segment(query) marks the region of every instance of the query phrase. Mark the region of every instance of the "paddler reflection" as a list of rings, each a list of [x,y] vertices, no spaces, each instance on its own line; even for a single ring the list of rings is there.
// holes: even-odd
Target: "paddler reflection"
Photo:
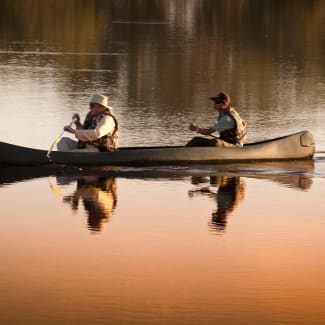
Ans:
[[[84,176],[77,179],[77,185],[76,189],[72,195],[66,195],[63,197],[63,201],[71,205],[72,210],[77,211],[79,207],[80,200],[87,214],[88,229],[92,232],[98,232],[103,230],[104,226],[108,221],[116,206],[117,202],[117,188],[116,179],[112,178],[93,176]]]
[[[227,217],[237,208],[239,204],[244,198],[246,185],[243,178],[252,178],[264,180],[269,180],[292,189],[306,191],[311,188],[313,181],[311,176],[314,171],[314,165],[312,161],[301,161],[303,162],[281,163],[276,163],[260,165],[255,164],[255,169],[251,172],[247,171],[241,172],[241,176],[235,175],[225,175],[221,174],[216,176],[210,176],[209,178],[196,176],[192,176],[192,184],[199,187],[188,192],[190,196],[199,195],[206,195],[214,199],[217,205],[217,210],[212,213],[211,227],[218,231],[224,231],[227,224]],[[200,187],[203,183],[209,182],[211,185]],[[218,190],[215,191],[214,187]]]
[[[227,224],[227,218],[235,209],[244,198],[245,190],[245,184],[244,180],[240,177],[236,176],[227,176],[210,176],[210,186],[206,186],[201,188],[189,191],[189,195],[192,196],[198,194],[207,195],[215,200],[217,204],[217,210],[212,213],[212,217],[210,225],[213,229],[219,232],[224,232]],[[206,179],[198,177],[192,177],[192,183],[197,185],[201,183],[206,182]],[[209,187],[218,187],[216,192]]]
[[[235,177],[219,176],[210,178],[210,183],[219,188],[216,194],[217,210],[212,213],[212,218],[211,225],[217,230],[223,231],[225,229],[227,221],[227,216],[233,212],[234,210],[244,198],[245,190],[245,185],[244,180],[240,177]]]

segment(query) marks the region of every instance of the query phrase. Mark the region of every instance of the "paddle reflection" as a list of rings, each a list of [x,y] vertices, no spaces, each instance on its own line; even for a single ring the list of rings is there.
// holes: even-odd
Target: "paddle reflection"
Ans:
[[[80,208],[80,202],[82,202],[83,207],[87,215],[87,223],[89,231],[96,233],[102,231],[105,225],[108,221],[116,206],[117,202],[117,183],[115,177],[106,178],[108,177],[90,176],[84,176],[77,179],[76,184],[77,182],[76,190],[70,195],[63,196],[63,202],[69,204],[74,212]],[[57,179],[58,184],[62,183],[62,178]]]

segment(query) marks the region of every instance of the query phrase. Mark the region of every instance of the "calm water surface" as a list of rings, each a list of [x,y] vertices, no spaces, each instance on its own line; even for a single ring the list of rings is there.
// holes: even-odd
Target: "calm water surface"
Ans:
[[[282,323],[303,324],[325,323],[324,218],[325,158],[318,152],[313,162],[273,164],[151,169],[59,170],[0,168],[1,235],[0,256],[0,323],[78,323],[195,324],[199,323],[264,324]],[[74,1],[2,0],[0,14],[0,91],[1,117],[0,140],[46,150],[75,112],[85,117],[89,99],[94,92],[106,93],[120,121],[120,141],[122,146],[137,145],[183,144],[193,135],[186,126],[194,119],[201,126],[209,126],[216,118],[208,97],[222,90],[230,93],[235,107],[248,122],[250,142],[308,129],[314,134],[318,151],[325,151],[325,68],[324,59],[325,27],[324,22],[325,2],[320,0],[300,1],[249,0],[239,1],[182,0],[152,1]]]
[[[0,314],[2,323],[126,323],[135,324],[178,323],[203,324],[219,323],[274,323],[317,324],[325,322],[324,303],[325,295],[324,210],[321,204],[325,182],[325,160],[318,160],[315,165],[311,162],[303,163],[231,167],[231,172],[216,166],[204,169],[188,168],[143,169],[135,174],[124,168],[125,176],[113,176],[115,172],[99,171],[77,176],[67,173],[57,176],[45,176],[39,171],[2,170],[0,198],[2,207],[0,256],[3,263],[0,272]],[[38,174],[43,177],[27,179]]]

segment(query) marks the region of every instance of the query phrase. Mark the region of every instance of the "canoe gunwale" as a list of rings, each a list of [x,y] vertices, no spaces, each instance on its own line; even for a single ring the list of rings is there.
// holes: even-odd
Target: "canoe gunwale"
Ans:
[[[290,161],[311,159],[315,152],[315,145],[312,134],[308,131],[301,131],[296,133],[276,138],[248,144],[242,147],[230,148],[198,147],[172,146],[138,147],[123,147],[113,152],[63,152],[53,151],[50,158],[47,157],[47,151],[39,149],[34,149],[0,142],[0,165],[46,165],[54,164],[58,165],[62,164],[79,166],[86,165],[101,166],[106,165],[119,166],[179,165],[208,164],[221,164],[243,162]]]

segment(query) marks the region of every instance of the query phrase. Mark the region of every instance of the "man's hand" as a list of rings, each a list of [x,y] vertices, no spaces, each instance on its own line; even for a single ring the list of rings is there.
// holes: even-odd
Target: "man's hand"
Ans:
[[[197,125],[196,125],[193,123],[192,122],[189,126],[189,129],[192,131],[197,131],[198,128]]]
[[[63,130],[64,128],[64,131],[74,134],[75,134],[75,131],[71,126],[67,125],[68,126],[64,126]]]
[[[75,123],[77,129],[81,129],[82,128],[82,124],[80,122],[80,117],[78,113],[76,113],[71,117],[74,119],[74,123]]]

